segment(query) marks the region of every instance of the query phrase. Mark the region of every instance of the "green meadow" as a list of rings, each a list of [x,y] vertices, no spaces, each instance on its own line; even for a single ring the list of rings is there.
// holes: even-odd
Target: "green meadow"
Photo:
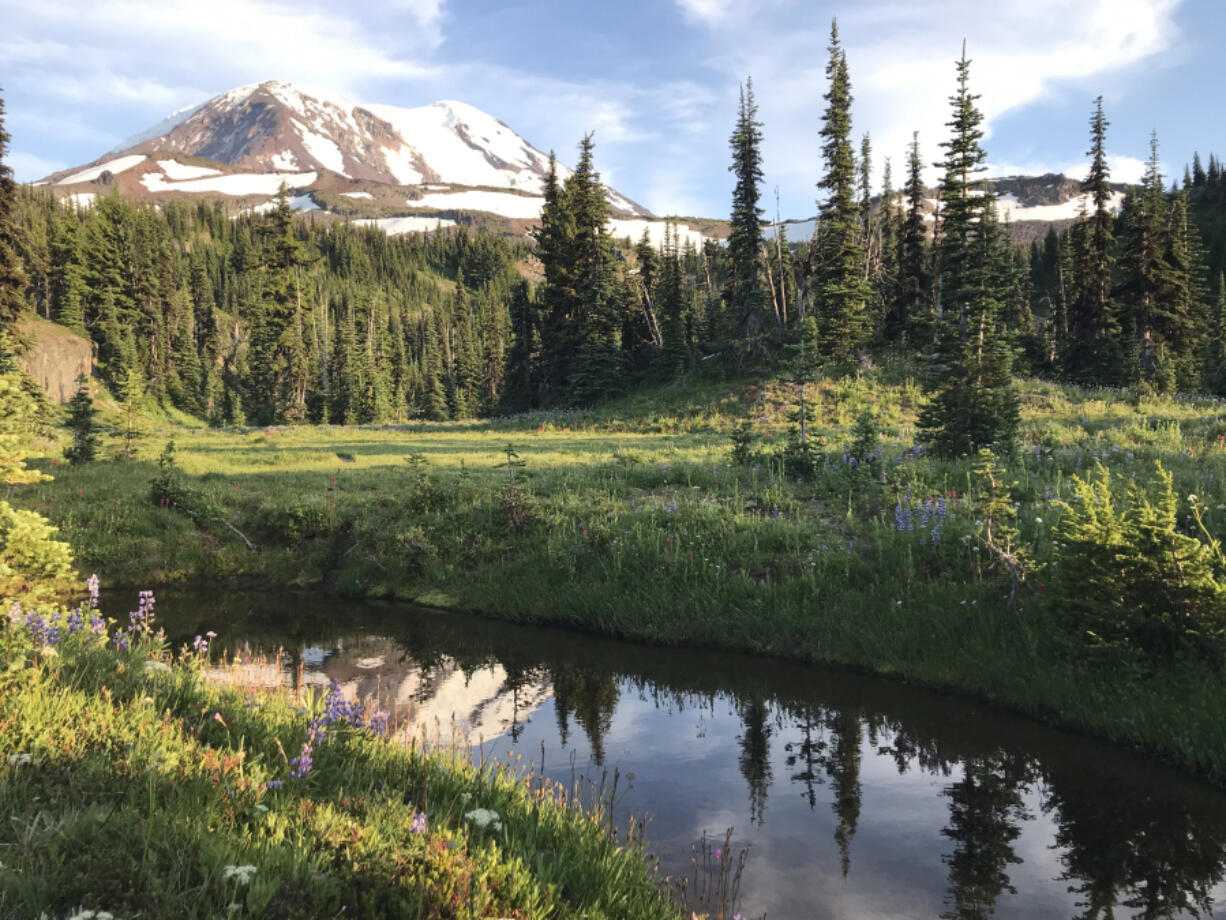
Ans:
[[[1195,495],[1207,533],[1220,534],[1226,521],[1226,419],[1220,399],[1150,399],[1115,390],[1084,390],[1036,381],[1022,383],[1021,447],[1015,457],[999,458],[998,492],[1015,517],[1013,537],[1024,563],[1020,580],[1002,568],[983,532],[989,488],[969,458],[942,462],[913,448],[919,394],[906,365],[888,365],[855,379],[824,381],[809,391],[818,464],[812,477],[791,476],[780,458],[795,400],[794,388],[777,381],[682,384],[641,392],[591,412],[535,413],[501,420],[374,427],[214,430],[150,417],[143,421],[138,458],[73,466],[35,460],[55,481],[12,489],[12,501],[47,515],[73,547],[79,570],[98,573],[109,587],[201,582],[320,589],[343,595],[390,597],[659,644],[720,648],[853,668],[973,694],[1045,719],[1144,749],[1221,782],[1226,781],[1226,697],[1216,665],[1190,654],[1160,661],[1087,643],[1068,626],[1065,601],[1085,591],[1062,576],[1058,532],[1076,483],[1106,466],[1116,483],[1152,481],[1157,460],[1172,474],[1181,530],[1197,531],[1186,496]],[[875,413],[869,462],[849,463],[857,420],[866,407]],[[733,428],[748,418],[755,441],[734,458]],[[174,464],[161,470],[156,457],[173,438]]]

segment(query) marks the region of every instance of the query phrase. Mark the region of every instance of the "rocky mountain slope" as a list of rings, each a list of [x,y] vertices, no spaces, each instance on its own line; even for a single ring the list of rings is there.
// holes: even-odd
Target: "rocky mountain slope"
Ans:
[[[267,82],[238,88],[177,113],[91,163],[51,175],[40,182],[87,204],[89,197],[117,186],[122,194],[144,200],[203,195],[222,197],[244,207],[267,205],[283,181],[295,192],[295,207],[377,220],[393,217],[425,218],[422,226],[406,225],[407,230],[436,226],[439,219],[454,222],[462,213],[479,212],[521,222],[538,217],[549,158],[502,122],[464,102],[442,101],[415,108],[355,103],[330,93],[277,82]],[[611,189],[607,192],[615,217],[624,220],[650,219],[651,212]],[[571,171],[559,163],[558,174],[563,181]]]

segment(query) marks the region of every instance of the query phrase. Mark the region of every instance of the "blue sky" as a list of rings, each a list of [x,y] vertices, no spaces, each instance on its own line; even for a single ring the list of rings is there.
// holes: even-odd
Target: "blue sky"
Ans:
[[[0,0],[0,75],[13,139],[10,163],[23,181],[92,159],[171,112],[243,84],[272,79],[321,86],[359,101],[413,106],[444,98],[464,100],[502,119],[535,145],[569,162],[584,131],[595,130],[598,165],[609,184],[660,214],[726,215],[731,191],[727,147],[740,81],[752,74],[765,132],[766,197],[771,206],[778,186],[784,218],[813,213],[821,164],[817,148],[830,18],[838,15],[853,84],[855,133],[871,133],[878,176],[883,156],[891,156],[898,177],[912,130],[918,130],[926,160],[938,158],[961,39],[966,37],[973,84],[989,122],[986,145],[995,173],[1084,170],[1088,113],[1095,95],[1104,95],[1116,179],[1136,179],[1153,129],[1159,133],[1165,169],[1180,173],[1195,149],[1226,154],[1226,120],[1222,104],[1226,10],[1218,0],[804,0],[624,0],[618,3],[481,0],[152,0]]]

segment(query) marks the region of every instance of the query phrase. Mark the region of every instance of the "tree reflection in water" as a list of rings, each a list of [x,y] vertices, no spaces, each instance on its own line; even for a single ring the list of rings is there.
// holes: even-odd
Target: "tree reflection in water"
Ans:
[[[1226,860],[1226,795],[1126,752],[1080,739],[978,704],[853,675],[717,653],[643,648],[593,638],[399,606],[194,592],[176,632],[174,597],[164,598],[158,609],[175,642],[212,628],[221,634],[213,650],[241,646],[254,653],[287,649],[280,665],[292,683],[300,666],[360,694],[411,686],[414,704],[459,706],[474,716],[488,715],[503,744],[574,748],[573,723],[581,728],[597,766],[611,759],[608,739],[626,725],[630,740],[618,735],[617,760],[637,758],[638,783],[654,790],[642,807],[691,835],[698,816],[748,812],[750,837],[767,843],[783,832],[773,856],[786,869],[789,856],[806,865],[800,879],[840,877],[863,895],[898,873],[912,873],[898,882],[932,894],[944,918],[991,918],[1007,899],[1011,915],[1051,916],[1051,903],[1064,903],[1078,920],[1209,916]],[[1054,838],[1026,853],[1051,852],[1052,870],[1034,854],[1026,868],[1018,851],[1030,815],[1027,802],[1052,825]],[[800,794],[810,835],[797,830],[798,811],[775,807],[768,822],[765,802],[781,783]],[[908,822],[895,835],[883,830],[875,801],[885,794]],[[916,853],[915,836],[944,841],[939,863]],[[832,839],[835,853],[829,866],[806,864]],[[681,714],[689,709],[704,713],[698,736]],[[800,899],[820,906],[830,892],[806,889]],[[907,781],[881,787],[881,767]],[[554,716],[531,725],[532,714],[551,705]],[[325,656],[300,654],[308,646],[333,650]]]

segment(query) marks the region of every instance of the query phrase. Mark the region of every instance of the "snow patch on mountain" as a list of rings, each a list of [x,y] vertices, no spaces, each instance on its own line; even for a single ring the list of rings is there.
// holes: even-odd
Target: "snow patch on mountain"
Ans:
[[[341,193],[343,197],[347,197],[357,199],[373,199],[373,195],[371,193],[363,191],[353,192]]]
[[[456,226],[456,222],[452,220],[433,217],[417,216],[364,219],[358,219],[351,222],[356,226],[374,226],[384,231],[387,235],[392,236],[417,232],[430,232],[438,229]]]
[[[649,242],[658,249],[663,245],[668,226],[666,221],[650,221],[642,219],[610,219],[607,225],[611,236],[617,239],[630,238],[632,242],[637,242],[642,236],[645,229],[647,231]],[[701,248],[705,238],[700,231],[692,230],[687,224],[678,224],[676,228],[680,244],[691,243],[697,248]]]
[[[145,161],[146,156],[142,154],[134,154],[106,161],[101,164],[77,172],[56,181],[55,185],[66,185],[76,183],[93,181],[101,176],[103,172],[109,171],[112,175],[117,175]]]
[[[289,151],[281,151],[274,155],[271,159],[273,167],[278,170],[290,171],[299,168],[298,162],[294,154]]]
[[[452,193],[440,193],[427,195],[418,200],[408,199],[407,204],[412,207],[427,207],[442,210],[457,210],[484,211],[510,218],[529,219],[539,217],[545,202],[544,198],[523,196],[496,192],[475,190]]]
[[[417,108],[402,108],[386,105],[363,105],[365,109],[389,124],[407,143],[393,156],[391,150],[386,157],[388,167],[402,184],[418,184],[424,179],[412,155],[446,174],[448,182],[462,185],[503,187],[540,193],[543,186],[542,173],[547,167],[547,159],[499,121],[471,106],[456,102],[438,102]]]
[[[212,168],[183,164],[175,160],[158,160],[157,165],[171,181],[181,181],[219,175],[222,171]]]
[[[172,183],[168,183],[161,173],[147,173],[140,178],[142,183],[150,192],[181,191],[194,193],[213,192],[229,195],[275,195],[283,181],[289,188],[299,188],[311,185],[317,179],[317,173],[312,171],[298,174],[273,173],[263,174],[244,174],[224,175]]]
[[[301,124],[297,124],[302,141],[307,153],[327,169],[348,177],[345,171],[344,155],[338,145],[328,137],[318,134]]]
[[[1089,194],[1080,195],[1059,204],[1030,206],[1020,206],[1015,195],[1009,194],[1000,197],[997,202],[998,215],[1003,220],[1007,218],[1013,222],[1028,221],[1036,221],[1051,222],[1078,219],[1093,212],[1094,204]],[[1112,192],[1107,206],[1109,211],[1118,212],[1122,206],[1125,196],[1123,192]]]

